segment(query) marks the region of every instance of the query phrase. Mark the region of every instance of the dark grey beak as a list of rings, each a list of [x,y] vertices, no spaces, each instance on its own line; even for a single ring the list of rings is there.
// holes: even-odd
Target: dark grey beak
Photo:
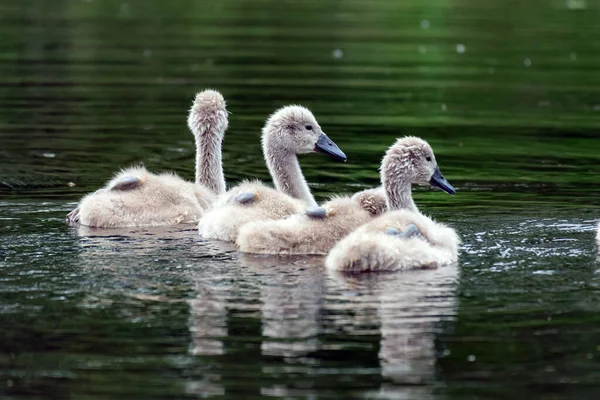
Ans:
[[[446,179],[442,174],[437,166],[436,167],[432,176],[430,179],[429,183],[431,186],[439,188],[447,193],[452,195],[456,193],[455,189]]]
[[[333,141],[329,139],[325,133],[321,133],[317,142],[314,149],[315,152],[328,155],[332,157],[337,160],[344,161],[344,163],[347,159],[346,155],[339,148]]]

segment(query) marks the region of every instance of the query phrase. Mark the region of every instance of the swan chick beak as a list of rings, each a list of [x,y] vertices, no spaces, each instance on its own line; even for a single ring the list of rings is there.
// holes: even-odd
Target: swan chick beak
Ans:
[[[450,184],[442,174],[437,165],[433,174],[430,179],[429,184],[434,187],[436,187],[451,195],[455,194],[456,192],[455,188]]]
[[[314,148],[315,152],[331,156],[332,157],[337,160],[346,162],[347,158],[343,151],[324,133],[321,133]]]

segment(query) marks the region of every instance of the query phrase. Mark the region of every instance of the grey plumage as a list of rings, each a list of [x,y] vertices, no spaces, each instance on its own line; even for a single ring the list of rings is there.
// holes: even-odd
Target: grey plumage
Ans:
[[[221,144],[228,125],[228,119],[225,101],[220,93],[212,90],[205,90],[197,94],[189,113],[188,125],[195,137],[196,145],[196,183],[189,182],[171,173],[153,174],[141,166],[127,168],[118,173],[105,187],[87,195],[81,200],[77,208],[67,215],[67,223],[98,227],[122,227],[170,225],[197,222],[219,193],[223,192],[225,188],[221,162]]]

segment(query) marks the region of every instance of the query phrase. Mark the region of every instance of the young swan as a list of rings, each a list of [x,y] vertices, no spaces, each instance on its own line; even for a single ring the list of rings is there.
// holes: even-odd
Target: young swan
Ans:
[[[237,244],[242,252],[262,254],[309,254],[324,255],[344,236],[357,227],[386,211],[385,193],[382,188],[363,190],[351,196],[335,196],[321,207],[310,207],[304,212],[292,215],[288,218],[281,220],[260,221],[248,223],[241,228],[237,240]]]
[[[453,195],[456,190],[444,179],[437,166],[432,151],[427,143],[417,138],[405,138],[400,140],[387,151],[382,164],[382,181],[386,190],[388,206],[391,211],[365,224],[340,241],[330,252],[326,260],[326,268],[348,272],[393,271],[422,268],[434,268],[457,261],[460,238],[453,229],[434,221],[418,212],[411,197],[410,182],[421,182],[426,181]]]
[[[225,182],[222,169],[221,156],[221,146],[228,122],[225,100],[220,93],[212,90],[205,90],[197,94],[189,113],[188,125],[196,140],[196,183],[188,182],[171,173],[153,174],[141,166],[127,168],[118,173],[105,187],[87,195],[81,200],[77,208],[67,215],[67,223],[98,227],[115,227],[160,226],[197,222],[217,196],[225,191]]]
[[[307,210],[306,215],[296,215],[287,220],[250,224],[243,227],[238,238],[238,244],[242,252],[273,254],[327,254],[338,241],[355,229],[385,211],[385,206],[380,207],[378,212],[370,213],[365,210],[365,202],[358,201],[364,192],[359,192],[352,198],[344,197],[332,199],[321,207]],[[454,190],[440,173],[430,146],[423,140],[412,137],[407,137],[400,140],[388,150],[387,155],[383,158],[381,168],[382,189],[372,191],[371,200],[375,199],[384,205],[386,201],[390,210],[401,209],[417,210],[411,195],[411,183],[437,186],[453,195]]]
[[[346,161],[346,155],[322,131],[313,114],[306,108],[299,106],[287,106],[278,110],[268,118],[262,132],[262,147],[266,163],[275,185],[276,190],[258,181],[246,181],[219,197],[210,212],[206,213],[199,222],[199,233],[203,238],[235,241],[241,226],[251,221],[270,220],[277,219],[303,211],[308,206],[317,206],[304,178],[296,154],[315,152],[329,155],[338,160]]]

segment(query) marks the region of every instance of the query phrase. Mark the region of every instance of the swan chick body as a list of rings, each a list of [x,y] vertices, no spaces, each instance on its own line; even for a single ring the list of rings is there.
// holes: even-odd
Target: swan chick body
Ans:
[[[362,272],[393,271],[428,268],[435,268],[456,262],[458,258],[459,237],[455,230],[443,224],[436,222],[420,213],[407,210],[400,210],[387,213],[365,224],[341,240],[330,252],[325,261],[326,267],[333,270],[356,273]],[[419,233],[410,235],[395,234],[389,231],[394,230],[404,232],[411,225],[415,226]]]
[[[298,213],[283,220],[260,221],[247,224],[240,229],[237,244],[241,252],[263,254],[307,254],[324,255],[343,237],[357,227],[363,224],[385,211],[386,206],[383,188],[365,190],[357,193],[351,197],[347,196],[335,197],[325,203],[320,207],[311,207],[305,212]]]
[[[455,190],[441,174],[430,146],[423,140],[412,137],[406,137],[399,140],[389,148],[382,162],[382,182],[386,191],[387,204],[391,211],[384,214],[360,227],[337,243],[326,258],[326,267],[333,270],[352,272],[394,271],[424,268],[434,268],[457,261],[460,239],[457,233],[451,228],[436,222],[420,213],[413,202],[410,189],[411,183],[428,183],[454,195]]]
[[[266,163],[275,185],[275,189],[257,181],[245,181],[240,185],[231,189],[219,198],[208,213],[203,216],[198,225],[199,235],[207,239],[215,239],[236,242],[240,228],[245,224],[254,221],[277,220],[289,215],[301,212],[308,206],[315,206],[316,203],[304,178],[296,154],[315,152],[329,155],[339,160],[346,160],[344,153],[323,133],[314,116],[308,109],[300,106],[287,106],[278,110],[268,118],[262,132],[262,147]]]
[[[220,193],[225,192],[225,182],[222,169],[221,156],[221,145],[228,123],[225,100],[219,92],[212,90],[205,90],[197,94],[189,113],[188,125],[196,139],[196,182],[189,182],[172,173],[153,174],[142,166],[130,167],[119,172],[105,187],[83,197],[77,208],[67,215],[67,224],[80,224],[93,227],[117,227],[160,226],[184,223],[196,223]]]
[[[279,219],[298,212],[307,206],[304,201],[290,197],[258,181],[245,181],[233,188],[224,196],[218,199],[211,210],[203,216],[199,223],[198,229],[201,237],[226,241],[235,241],[241,226],[253,221]],[[247,197],[247,193],[252,194],[252,200],[243,202],[236,201],[236,197],[241,196]]]

